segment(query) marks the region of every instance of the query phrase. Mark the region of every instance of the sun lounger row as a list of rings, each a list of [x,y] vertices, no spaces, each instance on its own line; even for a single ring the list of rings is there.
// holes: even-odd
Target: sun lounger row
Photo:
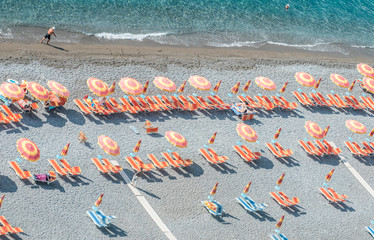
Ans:
[[[194,111],[200,109],[214,109],[223,110],[230,109],[230,105],[225,103],[219,96],[208,96],[208,102],[202,96],[187,96],[187,99],[184,95],[174,96],[169,96],[169,98],[164,95],[162,96],[147,96],[143,98],[141,97],[128,96],[119,98],[120,102],[113,98],[108,98],[103,105],[99,104],[98,100],[89,98],[81,99],[74,99],[74,101],[81,111],[85,114],[95,113],[102,115],[107,115],[115,113],[126,112],[134,114],[141,112],[150,112],[172,110],[183,110]]]
[[[340,148],[334,148],[329,142],[325,140],[321,141],[319,140],[315,140],[316,145],[314,145],[312,141],[305,141],[299,140],[301,141],[298,141],[302,148],[310,155],[318,156],[329,155],[337,155],[341,153],[342,152]]]
[[[0,105],[1,106],[0,109],[3,111],[0,111],[0,123],[6,123],[15,122],[19,122],[22,118],[21,114],[16,114],[12,112],[10,108],[6,105]]]
[[[289,156],[293,155],[293,151],[289,149],[285,149],[277,142],[275,142],[274,145],[271,143],[266,143],[266,145],[271,153],[277,158],[280,158],[291,157]]]
[[[362,157],[367,156],[373,155],[374,153],[374,142],[362,142],[363,146],[362,148],[357,142],[344,142],[347,147],[353,155]]]
[[[261,153],[259,152],[252,152],[248,147],[244,145],[239,145],[241,146],[233,146],[234,149],[237,154],[246,162],[250,162],[254,160],[257,160],[261,158]]]
[[[288,101],[283,97],[271,96],[272,101],[266,96],[255,96],[257,103],[252,97],[243,95],[238,95],[239,100],[246,104],[246,105],[252,109],[257,109],[272,110],[276,108],[278,108],[288,110],[293,110],[297,108],[297,103]]]

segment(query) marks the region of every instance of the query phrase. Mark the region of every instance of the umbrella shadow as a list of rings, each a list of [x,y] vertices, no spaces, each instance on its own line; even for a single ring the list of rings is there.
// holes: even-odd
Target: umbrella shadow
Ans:
[[[192,174],[193,177],[197,177],[201,176],[204,172],[203,168],[195,162],[193,162],[195,163],[189,166],[184,168],[187,171]]]
[[[23,125],[24,123],[25,125],[37,128],[42,126],[43,124],[43,123],[42,119],[38,117],[38,116],[33,113],[29,113],[27,117],[23,117],[21,121]]]
[[[0,190],[2,193],[11,192],[16,192],[18,188],[15,182],[7,176],[3,175],[0,175],[0,182],[3,184],[0,184]]]
[[[64,109],[60,112],[64,114],[65,114],[67,118],[69,121],[70,122],[77,125],[84,125],[85,123],[85,117],[84,119],[83,114],[75,110],[71,109]]]
[[[57,127],[61,127],[65,126],[65,125],[67,121],[66,119],[62,117],[55,113],[52,113],[48,114],[44,113],[42,114],[46,119],[46,121],[42,123],[48,123],[52,126]]]
[[[127,236],[127,232],[117,226],[112,223],[107,227],[105,228],[97,228],[104,234],[109,236],[107,237],[125,237]]]

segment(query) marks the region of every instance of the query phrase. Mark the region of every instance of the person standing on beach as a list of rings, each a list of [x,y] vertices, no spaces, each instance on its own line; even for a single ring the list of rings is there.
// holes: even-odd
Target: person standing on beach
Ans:
[[[289,8],[290,6],[288,3],[285,7],[286,12]]]
[[[46,39],[48,39],[46,44],[48,45],[51,38],[52,33],[55,37],[57,37],[55,33],[54,34],[55,27],[53,27],[49,29],[47,33],[42,39],[40,43],[44,43],[42,42]]]

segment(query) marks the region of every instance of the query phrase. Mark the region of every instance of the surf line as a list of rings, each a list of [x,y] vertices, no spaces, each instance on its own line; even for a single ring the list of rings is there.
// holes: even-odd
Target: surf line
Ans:
[[[173,240],[177,240],[177,239],[171,232],[162,220],[151,206],[144,196],[133,186],[130,183],[131,181],[125,172],[122,170],[121,172],[120,170],[120,175],[125,179],[126,183],[126,185],[130,188],[141,204],[154,221],[162,231],[166,235],[168,239]]]
[[[371,187],[361,176],[352,166],[347,160],[344,156],[340,155],[339,156],[342,162],[351,172],[355,177],[368,192],[374,197],[374,191]],[[330,142],[331,146],[334,146],[332,147],[336,148],[336,145],[334,143]]]

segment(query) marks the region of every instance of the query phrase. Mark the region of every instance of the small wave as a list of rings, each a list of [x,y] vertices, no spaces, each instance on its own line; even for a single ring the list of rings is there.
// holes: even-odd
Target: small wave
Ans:
[[[365,46],[355,45],[351,45],[352,48],[361,48],[370,49],[374,49],[374,46]]]
[[[99,38],[103,38],[113,40],[121,40],[119,39],[128,40],[134,40],[141,41],[147,38],[149,38],[165,36],[168,34],[166,33],[155,33],[141,34],[123,33],[116,34],[103,32],[103,33],[94,34],[95,36]]]
[[[4,30],[2,29],[0,29],[0,38],[5,38],[9,39],[13,38],[13,35],[10,29],[8,28]]]
[[[246,41],[236,41],[238,42],[226,43],[222,43],[212,42],[207,44],[208,46],[219,47],[228,47],[226,48],[235,47],[251,47],[258,48],[264,45],[266,43],[264,42]]]
[[[305,50],[323,52],[338,52],[347,55],[349,54],[349,50],[341,44],[329,42],[321,43],[322,42],[311,44],[289,44],[277,42],[268,41],[267,43],[269,44],[283,46],[297,48]]]

